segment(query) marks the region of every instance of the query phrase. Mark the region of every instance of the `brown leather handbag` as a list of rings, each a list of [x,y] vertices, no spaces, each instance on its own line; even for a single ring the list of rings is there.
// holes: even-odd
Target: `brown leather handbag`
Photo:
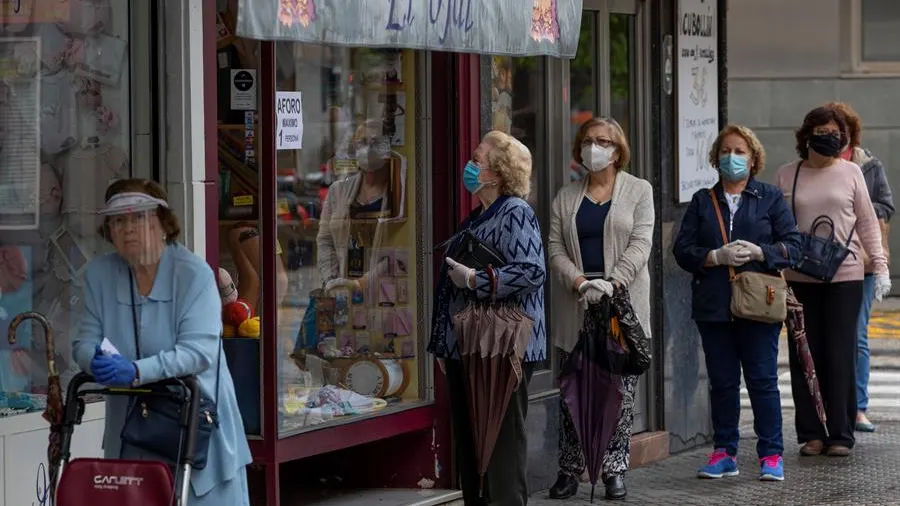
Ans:
[[[783,322],[787,316],[787,284],[781,273],[777,276],[759,272],[746,272],[736,273],[734,266],[729,266],[730,280],[732,288],[730,310],[734,317],[768,323],[774,323]],[[725,227],[722,213],[714,191],[710,189],[710,194],[714,207],[723,241],[723,245],[729,242]]]

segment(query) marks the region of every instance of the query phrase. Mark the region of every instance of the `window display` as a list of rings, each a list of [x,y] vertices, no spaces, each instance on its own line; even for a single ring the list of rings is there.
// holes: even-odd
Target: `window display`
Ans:
[[[23,311],[39,311],[51,322],[56,342],[56,363],[65,385],[79,369],[72,359],[70,342],[82,309],[81,284],[83,268],[91,258],[107,251],[108,245],[99,237],[97,211],[102,207],[106,186],[113,180],[130,176],[130,140],[129,3],[104,0],[86,0],[52,3],[21,0],[15,12],[0,12],[0,224],[0,334],[5,336],[11,319]],[[0,339],[0,417],[42,409],[47,386],[46,346],[41,328],[30,321],[19,326],[15,345]]]
[[[420,351],[419,260],[416,249],[418,212],[415,201],[416,162],[415,115],[415,51],[335,48],[298,43],[277,43],[277,90],[301,93],[303,129],[302,150],[277,150],[278,188],[278,243],[283,246],[288,287],[280,300],[278,318],[280,398],[279,417],[282,436],[365,415],[390,412],[414,405],[421,399],[418,376]]]

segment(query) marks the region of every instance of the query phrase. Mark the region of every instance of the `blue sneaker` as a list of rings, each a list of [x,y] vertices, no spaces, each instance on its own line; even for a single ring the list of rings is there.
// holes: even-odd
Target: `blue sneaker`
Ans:
[[[709,455],[709,459],[708,464],[698,470],[698,477],[702,478],[713,479],[735,476],[739,474],[736,458],[728,455],[724,449],[716,449],[713,453]]]
[[[784,473],[783,460],[780,455],[772,455],[761,459],[760,460],[761,468],[759,480],[764,481],[784,481]]]

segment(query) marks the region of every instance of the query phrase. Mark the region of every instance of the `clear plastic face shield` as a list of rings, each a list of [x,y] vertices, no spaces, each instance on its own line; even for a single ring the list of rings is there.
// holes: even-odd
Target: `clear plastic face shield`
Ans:
[[[157,213],[160,207],[168,208],[167,202],[142,193],[125,192],[114,195],[107,201],[106,208],[98,214],[105,216],[105,227],[108,238],[119,254],[133,267],[152,265],[158,262],[166,245],[166,233]]]

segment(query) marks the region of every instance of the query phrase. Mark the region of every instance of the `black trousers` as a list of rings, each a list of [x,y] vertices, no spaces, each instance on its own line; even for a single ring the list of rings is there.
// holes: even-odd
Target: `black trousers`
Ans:
[[[802,444],[814,440],[824,441],[826,445],[840,445],[852,448],[855,441],[854,432],[857,409],[856,400],[855,373],[857,350],[857,323],[863,290],[862,280],[832,283],[789,283],[804,309],[806,334],[813,359],[825,408],[829,436],[827,437],[817,415],[814,402],[807,386],[803,367],[799,360],[793,341],[789,342],[789,354],[793,400],[795,405],[795,420],[798,442]]]
[[[447,381],[451,407],[451,417],[456,468],[459,475],[465,506],[526,506],[528,499],[526,474],[527,456],[527,443],[525,421],[528,404],[527,384],[533,374],[533,363],[524,363],[525,378],[512,397],[502,424],[488,470],[484,477],[483,497],[479,496],[480,477],[478,473],[475,448],[466,391],[466,381],[461,362],[457,360],[446,360]]]

